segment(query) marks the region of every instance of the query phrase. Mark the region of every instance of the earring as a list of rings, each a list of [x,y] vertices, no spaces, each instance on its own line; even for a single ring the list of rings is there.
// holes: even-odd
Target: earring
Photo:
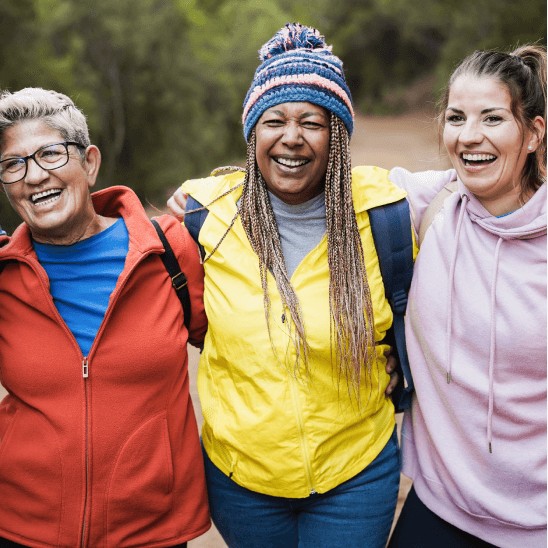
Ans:
[[[528,148],[528,151],[532,151],[533,150],[533,146],[531,145],[530,145],[526,148]]]

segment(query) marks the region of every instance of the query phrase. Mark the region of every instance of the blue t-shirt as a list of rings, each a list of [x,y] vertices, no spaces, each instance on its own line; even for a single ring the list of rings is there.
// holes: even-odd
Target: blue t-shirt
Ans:
[[[123,269],[129,246],[129,237],[125,223],[121,217],[112,225],[96,235],[71,245],[64,246],[33,242],[39,261],[47,273],[50,283],[50,291],[57,309],[77,341],[84,356],[87,356],[106,312],[111,294]]]

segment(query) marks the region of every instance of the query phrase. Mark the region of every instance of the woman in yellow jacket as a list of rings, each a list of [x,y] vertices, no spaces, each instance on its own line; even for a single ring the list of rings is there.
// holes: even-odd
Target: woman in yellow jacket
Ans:
[[[182,190],[207,209],[207,216],[199,234],[206,277],[204,296],[209,325],[199,368],[198,387],[204,416],[203,439],[211,514],[228,546],[311,546],[385,546],[396,505],[399,482],[399,460],[393,404],[384,393],[390,379],[385,370],[387,346],[382,341],[393,320],[386,298],[366,210],[404,198],[405,193],[390,183],[385,169],[350,167],[349,140],[353,127],[352,101],[340,62],[317,30],[289,23],[260,50],[261,62],[244,103],[243,122],[248,149],[246,171],[185,182]]]

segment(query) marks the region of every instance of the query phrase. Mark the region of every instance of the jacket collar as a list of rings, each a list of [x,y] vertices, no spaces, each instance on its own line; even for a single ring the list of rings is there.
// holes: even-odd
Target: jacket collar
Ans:
[[[134,249],[141,254],[149,251],[161,253],[163,248],[153,226],[149,221],[146,213],[138,197],[130,188],[122,186],[113,186],[92,194],[93,205],[98,214],[111,217],[123,217],[129,233],[130,243],[130,249]],[[0,259],[14,258],[23,256],[34,255],[31,233],[27,225],[23,222],[14,232],[8,243],[0,248]]]
[[[388,181],[388,171],[380,167],[368,166],[359,166],[352,169],[353,189],[353,200],[356,213],[360,213],[369,209],[382,205],[395,202],[405,198],[406,192]],[[228,175],[186,181],[183,186],[183,190],[193,196],[197,201],[206,206],[223,193],[243,182],[244,178],[244,172],[236,172]],[[228,194],[230,198],[219,200],[223,202],[223,208],[211,208],[217,216],[226,222],[230,222],[236,212],[236,204],[242,193],[241,186]]]

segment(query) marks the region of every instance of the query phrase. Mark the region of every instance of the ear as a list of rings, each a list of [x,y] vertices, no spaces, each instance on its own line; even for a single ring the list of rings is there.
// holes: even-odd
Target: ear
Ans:
[[[84,168],[88,177],[88,185],[91,189],[95,184],[99,171],[101,163],[101,155],[100,151],[97,146],[93,145],[89,145],[85,151]]]
[[[546,126],[544,118],[538,115],[533,121],[533,129],[530,135],[528,146],[528,152],[530,153],[536,151],[536,150],[542,141],[544,137],[546,129]]]

